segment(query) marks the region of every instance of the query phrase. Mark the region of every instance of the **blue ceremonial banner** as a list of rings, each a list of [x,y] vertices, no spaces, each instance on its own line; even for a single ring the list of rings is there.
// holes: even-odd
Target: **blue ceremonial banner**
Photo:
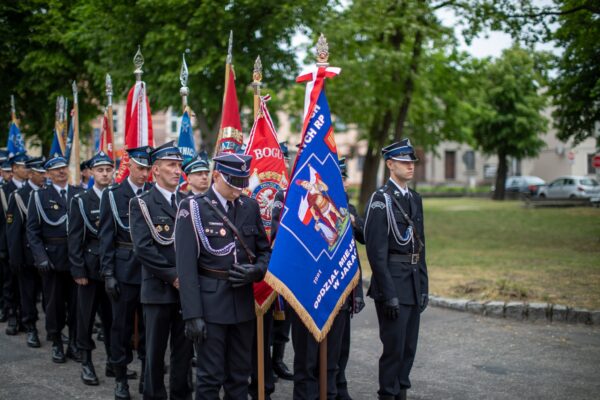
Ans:
[[[25,145],[20,130],[15,122],[11,122],[10,125],[8,138],[7,145],[7,151],[9,154],[9,156],[16,154],[20,152],[26,152]]]
[[[320,93],[314,93],[315,101],[308,110],[310,117],[304,131],[302,149],[297,159],[287,193],[278,231],[265,280],[287,300],[319,343],[325,338],[337,313],[348,295],[358,282],[359,276],[358,254],[353,236],[347,199],[339,166],[329,107],[322,85],[315,85]]]
[[[73,123],[73,119],[72,117],[69,123],[69,129],[67,139],[66,148],[66,152],[65,157],[68,162],[70,159],[71,154],[71,150],[73,146],[73,138],[74,132]]]
[[[183,164],[190,160],[195,156],[195,144],[193,131],[189,114],[187,110],[182,115],[181,127],[179,136],[178,141],[178,146],[183,156]]]
[[[63,152],[62,151],[58,136],[56,130],[53,130],[54,134],[52,144],[51,143],[51,148],[49,154],[49,158],[53,158],[55,154],[59,154],[60,156],[64,156]]]

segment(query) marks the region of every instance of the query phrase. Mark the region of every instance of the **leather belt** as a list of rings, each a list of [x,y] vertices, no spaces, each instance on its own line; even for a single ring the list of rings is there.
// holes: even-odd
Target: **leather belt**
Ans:
[[[131,242],[116,241],[115,244],[116,247],[119,248],[133,249],[133,243]]]
[[[45,244],[68,244],[67,237],[50,237],[48,238],[44,238],[44,240],[43,240]]]
[[[412,254],[390,254],[389,257],[389,261],[392,262],[398,262],[403,263],[416,264],[418,263],[420,258],[420,254],[419,253],[416,253]]]
[[[199,274],[206,277],[223,280],[228,280],[229,276],[229,272],[224,270],[217,270],[199,266],[198,269]]]

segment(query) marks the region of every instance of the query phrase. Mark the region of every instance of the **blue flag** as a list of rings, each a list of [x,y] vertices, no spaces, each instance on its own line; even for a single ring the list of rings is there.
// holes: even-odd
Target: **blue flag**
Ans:
[[[16,123],[13,121],[10,125],[8,138],[7,145],[7,151],[9,154],[9,156],[22,152],[22,153],[26,152],[25,147],[24,141],[20,131]]]
[[[71,153],[71,151],[73,144],[73,137],[74,133],[73,122],[73,118],[72,118],[69,123],[69,129],[67,138],[65,159],[66,158],[67,162],[69,162]]]
[[[180,132],[178,140],[178,147],[182,153],[183,159],[183,164],[194,158],[195,154],[195,146],[194,135],[189,114],[187,110],[182,114],[182,119]]]
[[[350,219],[348,204],[338,163],[338,159],[328,102],[321,83],[309,110],[310,117],[304,131],[302,149],[297,159],[287,193],[284,207],[267,274],[266,281],[286,299],[300,317],[318,342],[325,338],[341,306],[359,280],[359,262]]]
[[[52,158],[55,154],[59,154],[60,156],[64,156],[60,144],[57,134],[56,130],[53,130],[54,134],[52,144],[51,143],[51,148],[49,154],[49,158]]]

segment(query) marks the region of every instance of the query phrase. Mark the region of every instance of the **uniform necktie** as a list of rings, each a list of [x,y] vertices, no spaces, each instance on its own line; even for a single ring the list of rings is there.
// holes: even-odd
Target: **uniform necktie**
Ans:
[[[136,196],[140,196],[142,193],[142,189],[137,189],[136,194]]]
[[[65,189],[61,189],[60,192],[61,197],[65,203],[66,205],[67,200],[66,191]]]
[[[235,215],[235,210],[234,203],[230,201],[227,201],[227,215],[229,219],[233,222]]]
[[[171,194],[171,205],[173,209],[177,210],[177,205],[176,198],[175,194]]]

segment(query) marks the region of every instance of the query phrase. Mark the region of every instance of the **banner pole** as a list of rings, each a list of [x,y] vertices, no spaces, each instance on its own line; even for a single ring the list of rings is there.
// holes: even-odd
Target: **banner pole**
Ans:
[[[319,344],[319,400],[327,400],[327,335]]]
[[[258,396],[259,400],[265,400],[265,384],[264,351],[264,316],[261,312],[257,317],[257,368],[258,372],[257,376],[258,380]]]

